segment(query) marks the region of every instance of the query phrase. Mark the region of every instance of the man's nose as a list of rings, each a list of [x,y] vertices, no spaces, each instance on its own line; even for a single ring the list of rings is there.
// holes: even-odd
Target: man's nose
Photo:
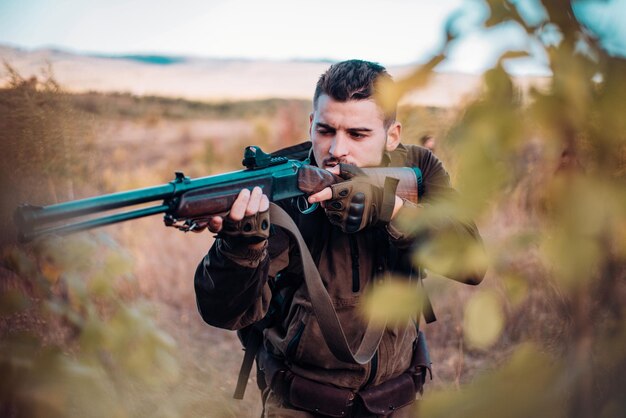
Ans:
[[[330,155],[335,158],[340,158],[346,156],[348,153],[349,140],[342,132],[337,132],[334,137],[329,150]]]

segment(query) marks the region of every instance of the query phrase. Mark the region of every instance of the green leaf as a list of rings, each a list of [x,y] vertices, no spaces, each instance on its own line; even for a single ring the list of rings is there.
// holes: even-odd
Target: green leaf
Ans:
[[[376,324],[382,326],[387,322],[393,323],[405,321],[415,317],[420,313],[423,302],[423,294],[419,287],[403,278],[386,278],[382,284],[374,286],[367,294],[361,307],[363,310],[364,317]]]
[[[476,292],[468,302],[464,310],[464,321],[463,326],[465,339],[470,346],[478,348],[485,349],[494,344],[498,339],[504,327],[504,317],[501,304],[497,296],[493,291],[487,290]]]

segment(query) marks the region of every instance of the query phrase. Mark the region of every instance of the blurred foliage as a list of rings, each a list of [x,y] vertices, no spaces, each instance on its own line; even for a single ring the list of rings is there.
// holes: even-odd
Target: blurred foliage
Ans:
[[[123,297],[132,286],[132,259],[106,235],[81,234],[66,238],[52,238],[38,241],[27,249],[18,247],[5,247],[2,256],[2,279],[5,288],[10,283],[14,287],[0,295],[0,305],[4,307],[1,318],[0,367],[4,382],[0,386],[0,411],[2,416],[13,417],[86,416],[138,416],[133,408],[136,401],[130,397],[136,385],[154,386],[176,383],[179,369],[174,353],[176,345],[172,338],[156,326],[149,306],[140,302],[130,302]]]
[[[376,326],[384,326],[388,323],[392,324],[406,322],[416,315],[416,307],[421,307],[423,303],[423,294],[415,291],[414,286],[410,283],[402,278],[394,277],[387,277],[383,284],[373,286],[365,295],[364,302],[360,307],[362,314],[367,316]]]
[[[444,138],[454,154],[455,187],[461,192],[458,199],[427,207],[417,217],[405,219],[405,224],[421,232],[434,224],[444,225],[448,216],[482,221],[492,235],[488,237],[491,287],[476,290],[464,308],[463,334],[469,349],[488,352],[511,342],[513,350],[509,359],[493,371],[487,371],[458,390],[443,390],[425,395],[421,413],[429,417],[541,416],[596,417],[624,416],[626,407],[622,392],[626,379],[625,322],[623,304],[626,293],[626,181],[626,122],[624,118],[626,91],[626,59],[607,54],[591,29],[582,25],[569,0],[544,1],[535,5],[545,13],[542,21],[527,22],[522,2],[486,0],[491,14],[483,26],[494,29],[512,23],[522,26],[530,44],[543,46],[552,74],[548,85],[523,93],[506,70],[506,61],[528,55],[528,51],[506,51],[495,66],[483,74],[483,91],[478,99],[464,107]],[[444,232],[415,253],[416,262],[441,275],[485,264],[479,252],[464,243],[456,243]],[[446,56],[448,46],[464,35],[448,32],[448,42],[441,54],[385,92],[381,100],[391,102],[428,82],[433,66]],[[405,310],[395,304],[412,299],[406,296],[394,299],[392,312]],[[456,256],[449,257],[449,248],[456,248]]]
[[[204,102],[153,96],[138,96],[127,93],[106,93],[90,92],[71,95],[72,104],[76,109],[84,111],[94,115],[127,119],[142,118],[150,117],[157,121],[162,118],[184,120],[201,118],[208,119],[250,119],[271,117],[286,107],[310,108],[309,100],[283,99],[275,98],[271,99],[225,102]]]
[[[44,70],[41,78],[24,79],[11,67],[5,63],[5,68],[9,75],[9,87],[0,90],[0,141],[2,148],[0,155],[0,195],[2,199],[0,206],[0,230],[3,242],[10,236],[10,215],[18,203],[28,200],[32,201],[38,198],[48,202],[54,202],[73,198],[76,185],[80,183],[90,175],[93,162],[93,145],[90,119],[73,107],[54,79],[51,68]]]
[[[496,342],[502,332],[504,324],[504,319],[501,304],[496,294],[492,291],[484,291],[474,294],[465,307],[463,328],[465,331],[465,336],[470,346],[481,348],[488,348]]]
[[[11,227],[11,214],[19,202],[28,201],[54,202],[73,198],[75,192],[91,186],[85,182],[93,175],[93,120],[90,115],[76,108],[70,96],[62,92],[48,68],[41,78],[24,79],[7,64],[9,87],[0,90],[0,138],[3,148],[0,158],[0,194],[2,198],[0,264],[0,417],[107,416],[125,417],[138,416],[137,388],[157,388],[177,383],[179,370],[173,338],[155,325],[152,307],[138,298],[130,257],[106,234],[83,234],[68,238],[46,239],[27,245],[15,245]]]

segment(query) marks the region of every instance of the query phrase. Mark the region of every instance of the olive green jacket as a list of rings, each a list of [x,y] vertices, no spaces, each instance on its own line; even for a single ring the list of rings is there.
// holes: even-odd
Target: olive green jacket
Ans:
[[[206,322],[217,327],[239,330],[264,318],[270,307],[272,288],[287,288],[287,302],[279,306],[275,322],[264,331],[264,346],[268,351],[285,359],[292,372],[317,381],[355,390],[379,384],[404,372],[409,366],[417,328],[415,320],[388,326],[374,359],[366,365],[349,364],[337,360],[327,347],[313,312],[302,277],[301,261],[288,234],[278,228],[273,228],[266,248],[256,251],[228,247],[219,237],[198,266],[195,277],[195,287],[199,311]],[[307,215],[301,214],[289,200],[279,203],[291,216],[302,233],[330,296],[346,335],[353,348],[358,346],[366,326],[360,310],[364,292],[369,284],[389,273],[398,273],[417,281],[419,270],[411,268],[411,254],[415,248],[428,242],[432,235],[444,231],[458,238],[458,242],[482,243],[474,223],[448,219],[419,234],[407,234],[393,220],[388,226],[367,228],[354,234],[347,234],[329,223],[322,208]],[[406,201],[401,211],[417,211],[454,195],[448,175],[439,160],[428,150],[421,147],[400,145],[397,150],[385,155],[383,166],[417,166],[422,170],[425,192],[419,205]],[[482,280],[485,271],[459,272],[451,278],[465,283],[476,284]]]

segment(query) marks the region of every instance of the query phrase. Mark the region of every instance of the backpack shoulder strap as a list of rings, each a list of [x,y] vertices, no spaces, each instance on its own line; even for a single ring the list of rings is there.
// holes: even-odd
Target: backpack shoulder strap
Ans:
[[[243,398],[255,357],[261,346],[263,337],[262,336],[262,324],[258,323],[260,325],[255,324],[250,326],[250,328],[246,333],[244,344],[244,358],[241,365],[238,377],[235,391],[233,397],[240,400]]]
[[[418,277],[421,288],[422,298],[422,314],[426,323],[429,324],[437,320],[433,307],[427,292],[423,283],[423,281],[426,276],[426,272],[422,268],[418,268],[419,279]]]
[[[301,143],[281,149],[271,153],[271,157],[285,157],[289,159],[293,159],[302,161],[308,158],[309,154],[312,144],[309,140]]]
[[[294,285],[293,277],[279,273],[274,280],[269,282],[272,293],[272,297],[268,311],[263,319],[238,331],[238,334],[244,347],[244,355],[238,376],[236,387],[233,397],[236,399],[243,399],[248,380],[253,366],[254,361],[262,345],[263,339],[263,330],[271,326],[280,317],[285,314],[286,306],[292,298],[297,286]]]
[[[418,187],[418,195],[421,196],[425,193],[424,186],[424,181],[423,174],[420,167],[415,167],[419,160],[419,155],[426,151],[423,148],[413,145],[403,146],[404,150],[400,155],[404,158],[404,166],[409,167],[413,167],[416,172]],[[426,277],[426,273],[424,269],[420,267],[417,268],[418,279],[423,297],[422,308],[422,314],[426,323],[428,324],[436,321],[436,317],[429,297],[424,286],[423,281]]]
[[[271,222],[287,230],[296,241],[302,260],[304,279],[314,313],[327,346],[337,359],[344,362],[354,364],[365,364],[369,362],[377,350],[384,333],[386,323],[382,326],[375,326],[370,322],[367,327],[362,340],[355,353],[351,350],[329,295],[324,285],[311,255],[297,227],[294,222],[285,211],[275,204],[270,204],[270,216]]]

